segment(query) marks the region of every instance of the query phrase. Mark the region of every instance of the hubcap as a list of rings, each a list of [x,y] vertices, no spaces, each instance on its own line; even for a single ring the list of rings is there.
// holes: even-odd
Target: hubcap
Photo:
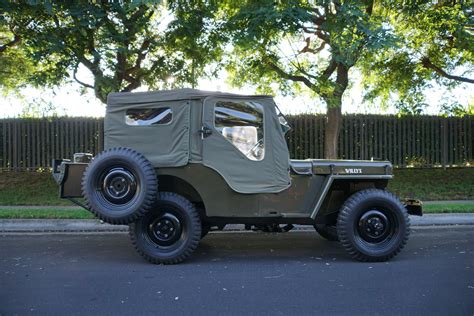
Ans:
[[[116,204],[123,204],[128,202],[132,199],[135,194],[137,190],[137,183],[134,175],[128,170],[124,168],[113,168],[106,173],[103,178],[102,183],[102,189],[104,197],[110,202]]]
[[[161,246],[169,246],[173,244],[180,239],[182,232],[182,226],[180,220],[174,214],[168,213],[164,213],[157,218],[149,224],[148,229],[149,236],[151,237],[154,242]]]
[[[389,235],[391,231],[391,225],[390,221],[387,217],[382,211],[376,210],[370,210],[362,215],[358,223],[358,232],[361,238],[367,242],[376,243],[380,242],[386,239]]]

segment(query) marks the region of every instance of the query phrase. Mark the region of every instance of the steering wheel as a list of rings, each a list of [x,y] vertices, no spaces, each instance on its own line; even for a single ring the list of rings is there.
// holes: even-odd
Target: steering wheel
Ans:
[[[252,148],[245,153],[246,156],[250,156],[248,155],[251,154],[256,158],[258,158],[257,155],[258,154],[257,151],[262,144],[263,146],[263,143],[264,139],[262,138],[257,141],[257,142]]]

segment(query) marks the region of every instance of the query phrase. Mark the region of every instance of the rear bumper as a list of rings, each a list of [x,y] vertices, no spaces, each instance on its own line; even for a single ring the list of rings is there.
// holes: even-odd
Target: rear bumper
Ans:
[[[52,167],[52,173],[53,177],[59,186],[59,198],[78,198],[82,197],[82,191],[81,187],[82,177],[88,163],[76,163],[69,160],[53,160]]]

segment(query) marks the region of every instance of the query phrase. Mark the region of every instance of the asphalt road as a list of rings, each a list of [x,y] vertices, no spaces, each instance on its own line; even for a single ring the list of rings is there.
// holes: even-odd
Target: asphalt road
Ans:
[[[62,315],[85,314],[153,314],[157,315],[262,314],[304,315],[309,314],[359,314],[474,315],[474,226],[451,226],[446,227],[414,229],[408,245],[396,259],[386,263],[361,263],[351,261],[338,244],[322,240],[316,233],[296,232],[283,234],[233,233],[211,234],[202,241],[193,260],[175,266],[157,266],[146,263],[133,250],[126,233],[84,234],[4,235],[0,237],[0,314],[53,314]]]

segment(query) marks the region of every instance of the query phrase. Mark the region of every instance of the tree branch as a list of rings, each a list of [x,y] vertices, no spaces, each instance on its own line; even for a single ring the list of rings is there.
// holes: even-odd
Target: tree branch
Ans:
[[[285,79],[297,82],[301,82],[305,84],[310,89],[314,90],[315,86],[309,79],[303,76],[297,75],[293,75],[288,73],[282,69],[274,63],[269,61],[266,62],[270,69],[274,71],[279,75]]]
[[[307,37],[305,40],[306,44],[305,47],[302,48],[299,53],[304,53],[308,52],[314,54],[316,54],[322,51],[326,45],[326,42],[322,41],[319,47],[315,49],[310,47],[311,41],[310,37]]]
[[[21,42],[21,38],[18,35],[14,34],[14,38],[12,40],[5,44],[0,46],[0,53],[2,53],[8,48],[14,46],[19,43]]]
[[[130,83],[122,89],[121,92],[129,92],[141,86],[141,80],[138,78],[134,78],[129,76],[127,80]]]
[[[127,69],[127,73],[130,74],[139,70],[141,66],[141,62],[145,59],[148,53],[148,51],[147,51],[151,44],[151,40],[147,37],[142,43],[137,53],[137,58],[133,67]]]
[[[319,38],[325,42],[329,44],[330,43],[330,39],[328,34],[325,34],[322,30],[318,29],[317,29],[314,34]]]
[[[321,80],[325,81],[329,79],[329,78],[333,73],[335,71],[337,66],[337,62],[332,58],[329,64],[326,69],[325,69],[321,75]]]
[[[77,75],[77,71],[78,69],[79,63],[76,63],[76,66],[74,68],[73,75],[73,79],[81,85],[87,88],[94,89],[94,86],[91,85],[83,82],[78,79],[76,75]]]
[[[438,66],[434,65],[428,57],[424,57],[421,62],[423,66],[424,67],[428,69],[434,70],[435,72],[441,76],[452,80],[470,83],[474,83],[474,79],[467,78],[459,76],[451,75],[446,72]]]

